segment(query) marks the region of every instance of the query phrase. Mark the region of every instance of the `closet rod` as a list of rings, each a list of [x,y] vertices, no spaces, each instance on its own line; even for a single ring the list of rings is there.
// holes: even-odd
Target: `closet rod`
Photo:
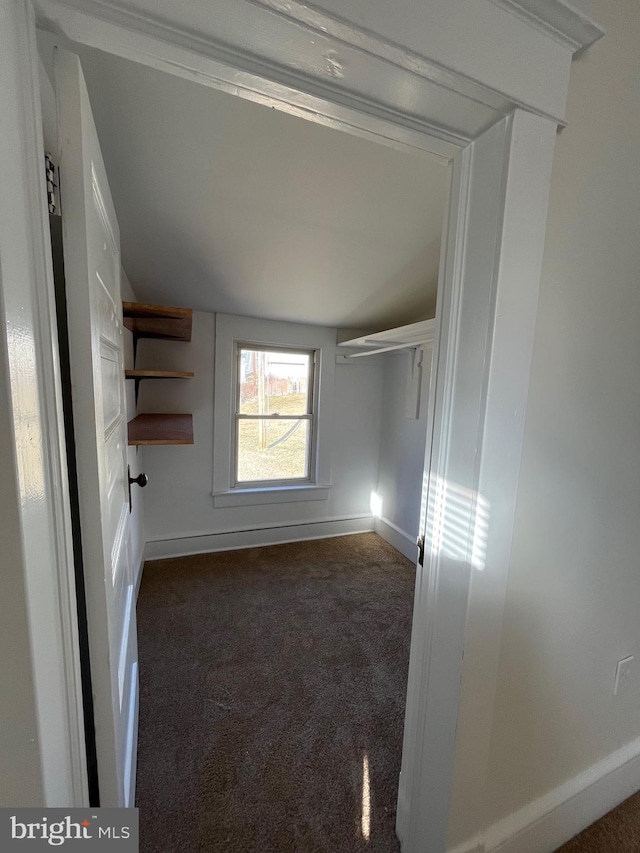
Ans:
[[[429,341],[412,341],[390,346],[382,347],[378,349],[344,355],[347,358],[358,358],[378,354],[401,349],[414,348],[425,345]]]

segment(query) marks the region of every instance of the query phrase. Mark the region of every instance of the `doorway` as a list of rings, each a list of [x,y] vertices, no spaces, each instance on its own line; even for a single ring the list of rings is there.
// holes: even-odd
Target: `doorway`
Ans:
[[[520,419],[526,399],[526,385],[541,248],[543,243],[547,185],[553,145],[554,121],[517,110],[513,118],[496,131],[484,147],[468,143],[483,133],[478,126],[452,139],[451,134],[435,132],[435,148],[454,157],[454,200],[449,218],[447,268],[436,346],[443,398],[436,397],[431,473],[446,482],[449,473],[460,487],[462,479],[473,492],[480,486],[492,505],[487,566],[505,568],[511,525],[509,506],[515,486],[521,429]],[[417,637],[417,670],[421,683],[418,706],[409,703],[407,724],[419,741],[424,760],[419,771],[409,782],[403,767],[404,784],[410,795],[406,804],[409,823],[400,831],[408,850],[420,839],[433,840],[434,849],[443,849],[450,784],[446,773],[440,773],[435,797],[428,797],[428,766],[434,761],[441,770],[452,766],[454,751],[452,747],[458,692],[446,688],[460,683],[462,641],[452,646],[446,639],[447,596],[441,597],[449,582],[431,553],[418,591],[428,590],[440,606],[435,620],[424,620],[425,609],[418,609],[422,638]],[[477,386],[477,364],[484,365],[480,372],[480,415],[476,419],[465,406],[460,413],[483,428],[472,432],[477,452],[454,471],[449,469],[450,453],[461,439],[466,447],[469,436],[446,430],[457,402],[465,402],[469,388]],[[492,170],[477,201],[485,201],[471,214],[479,187],[470,174],[484,172],[485,158],[495,165],[494,154],[503,166]],[[470,326],[478,332],[462,352],[457,330],[468,309],[477,321]],[[435,713],[427,698],[441,681],[447,703],[446,715]],[[473,254],[489,247],[494,264],[480,276],[473,265]],[[31,37],[26,19],[12,20],[10,29],[18,44]],[[33,79],[33,70],[26,66],[29,51],[23,51],[24,60],[9,49],[5,61],[26,67],[21,79]],[[470,580],[459,573],[451,595],[467,600]],[[102,41],[91,31],[84,36],[117,51],[116,42],[102,31]],[[486,202],[499,198],[498,215],[487,226]],[[335,113],[341,122],[355,113],[325,106],[319,114]],[[508,421],[514,425],[507,439],[516,456],[505,455],[504,426]],[[15,126],[20,127],[25,114],[34,122],[28,106],[18,99],[16,106],[23,111]],[[471,294],[466,277],[469,268],[474,268],[474,299],[467,305]],[[490,453],[493,438],[500,444],[502,463]],[[488,300],[489,312],[478,319],[478,301]],[[504,384],[501,366],[518,382]],[[11,292],[7,285],[4,296],[11,317]],[[486,715],[480,725],[481,741],[487,736]],[[354,122],[359,131],[373,123],[366,119]],[[503,236],[504,210],[508,210],[509,230]],[[506,394],[488,395],[489,387],[500,387]],[[527,198],[525,217],[517,199]],[[416,835],[423,820],[427,823],[426,833]],[[479,295],[478,278],[488,287]],[[300,99],[293,93],[291,100],[300,110]],[[406,129],[410,122],[400,119],[397,126]],[[481,235],[482,248],[470,238]],[[524,254],[529,260],[524,270],[520,261]],[[468,377],[471,385],[461,385],[462,377]],[[484,708],[490,708],[490,688]],[[71,21],[62,14],[63,28]],[[518,259],[507,250],[517,248]],[[185,62],[195,74],[194,62]],[[362,114],[372,115],[367,105]],[[503,506],[499,495],[507,495]],[[406,140],[404,129],[397,134]],[[73,20],[67,31],[74,31]]]
[[[427,427],[430,366],[428,360],[420,361],[416,356],[423,353],[425,344],[408,341],[410,347],[403,349],[397,338],[402,332],[398,329],[391,331],[389,327],[402,322],[432,315],[435,305],[442,224],[450,175],[447,165],[436,159],[431,174],[426,155],[408,155],[386,148],[379,152],[376,144],[349,136],[344,138],[346,150],[336,154],[336,144],[342,144],[343,135],[339,134],[338,143],[331,141],[337,131],[302,123],[307,140],[305,147],[298,140],[286,157],[287,167],[294,170],[294,148],[302,148],[309,162],[317,162],[319,149],[314,158],[309,138],[316,129],[328,150],[323,151],[326,162],[330,163],[340,157],[346,159],[350,168],[342,171],[343,182],[349,174],[353,184],[352,193],[357,195],[366,191],[366,183],[357,184],[354,175],[359,160],[369,155],[374,162],[367,167],[372,176],[384,174],[383,195],[397,188],[402,204],[391,213],[385,212],[386,220],[393,221],[404,215],[399,230],[409,231],[413,227],[411,238],[418,247],[426,241],[426,249],[419,248],[414,259],[408,252],[408,261],[396,262],[401,269],[388,282],[395,298],[390,299],[379,287],[373,289],[386,314],[378,314],[377,326],[374,318],[352,313],[347,317],[355,326],[364,347],[356,345],[337,350],[334,329],[333,340],[326,341],[326,364],[323,368],[323,378],[326,383],[330,365],[336,384],[334,400],[330,399],[339,442],[334,450],[334,483],[319,482],[320,487],[330,485],[336,501],[346,501],[347,485],[360,502],[342,512],[343,518],[336,518],[337,512],[325,511],[317,520],[307,511],[298,518],[291,518],[291,509],[287,507],[288,515],[281,518],[281,536],[295,538],[290,530],[292,522],[315,535],[318,528],[313,526],[322,521],[328,534],[334,531],[353,532],[356,521],[364,529],[371,525],[369,509],[372,493],[383,503],[382,509],[378,508],[376,521],[385,533],[398,537],[402,548],[415,560],[415,540],[418,534],[422,488],[422,473]],[[220,463],[214,452],[213,467],[207,458],[213,440],[217,440],[216,432],[212,440],[210,433],[215,402],[210,398],[212,382],[211,367],[214,339],[217,346],[222,334],[220,318],[214,319],[210,312],[203,311],[195,318],[192,346],[168,347],[163,342],[141,341],[139,353],[140,365],[150,368],[194,369],[195,378],[170,391],[171,403],[181,410],[202,410],[201,420],[196,420],[196,433],[199,437],[196,449],[201,455],[192,455],[179,449],[172,452],[164,448],[152,448],[143,465],[150,477],[151,488],[146,491],[164,503],[153,507],[158,518],[154,522],[160,529],[174,531],[179,528],[180,513],[194,514],[194,504],[189,504],[189,497],[194,483],[203,483],[198,486],[210,513],[212,501],[208,485],[211,467],[219,469]],[[152,146],[157,135],[153,130],[153,92],[147,90],[145,96],[135,99],[136,89],[134,72],[137,66],[98,54],[98,61],[93,64],[86,50],[83,60],[89,83],[90,97],[97,94],[92,89],[92,78],[106,85],[107,109],[110,104],[120,107],[129,97],[133,114],[140,113],[151,125],[150,137],[145,144]],[[124,251],[124,264],[127,271],[126,239],[139,243],[149,240],[151,251],[171,239],[171,233],[157,229],[159,233],[135,231],[135,220],[147,222],[150,213],[143,211],[128,212],[119,210]],[[152,195],[154,175],[138,175],[125,154],[119,172],[113,168],[108,174],[117,200],[120,181],[120,192],[134,193],[132,187],[137,183],[150,187],[145,196]],[[92,103],[100,134],[102,128],[126,129],[126,137],[131,141],[137,134],[132,121],[123,119],[122,114],[105,111],[104,103],[94,97]],[[241,508],[245,524],[227,521],[233,514],[234,508],[222,506],[217,515],[225,520],[221,525],[224,535],[247,533],[249,528],[265,527],[260,516],[250,516],[251,508]],[[141,388],[139,406],[143,409],[167,408],[166,387],[159,384],[154,387]],[[218,530],[208,531],[203,523],[204,533],[199,532],[197,522],[181,539],[198,538],[198,542],[185,545],[189,549],[206,550],[212,540],[219,548]],[[227,94],[214,98],[215,94],[198,86],[195,93],[212,104],[211,111],[216,120],[225,123],[222,102],[230,100]],[[244,133],[253,139],[260,135],[248,127],[247,110],[264,112],[264,108],[240,101],[232,106],[240,113],[239,121]],[[408,305],[396,307],[397,292],[406,285],[399,273],[415,288],[412,278],[417,274],[420,302],[411,304],[411,293],[403,298]],[[184,141],[186,121],[170,117],[171,103],[167,97],[155,97],[161,111],[163,120],[181,128],[180,143]],[[246,340],[268,341],[267,323],[264,319],[258,328],[256,319],[252,329],[240,335]],[[143,302],[156,302],[162,299],[173,304],[179,301],[179,294],[169,292],[165,294],[147,290],[142,293]],[[375,466],[379,456],[378,445],[392,452],[384,460],[384,479],[372,478],[370,469]],[[195,84],[178,80],[174,83],[181,96],[177,101],[183,105],[188,101],[190,91]],[[365,246],[366,259],[373,254],[378,233],[373,228]],[[291,339],[284,343],[308,346],[313,330],[306,329],[295,333],[305,335],[295,342]],[[271,123],[279,120],[289,126],[300,124],[299,120],[266,112]],[[109,63],[124,67],[126,73],[121,72],[121,86],[108,72]],[[318,321],[322,310],[336,310],[334,306],[321,304],[316,298],[317,309],[312,319]],[[337,220],[346,219],[335,200],[335,192],[329,194]],[[401,483],[392,483],[392,468],[403,468]],[[110,152],[104,132],[101,139],[108,169]],[[229,201],[221,192],[213,202],[228,209]],[[429,206],[407,213],[403,208],[417,209],[421,196],[425,196]],[[382,423],[378,423],[383,412],[393,416],[385,418],[384,429],[387,437],[381,442]],[[165,535],[163,539],[154,544],[156,548],[167,547],[167,541],[179,539]],[[385,337],[381,340],[360,332],[380,333],[380,327],[386,328]],[[246,313],[260,316],[261,310],[252,306],[250,302]],[[145,85],[148,78],[160,75],[142,68]],[[282,342],[282,330],[274,329],[274,342]],[[400,164],[391,176],[386,173],[393,164],[394,157]],[[168,155],[160,156],[157,151],[154,155],[167,165],[172,160]],[[432,271],[430,281],[425,281],[424,268],[429,265]],[[252,161],[250,157],[241,164],[240,171],[248,169]],[[366,204],[361,203],[360,216],[370,215]],[[379,233],[390,228],[386,222],[382,225],[375,223]],[[353,338],[354,331],[341,330],[348,341]],[[353,214],[352,229],[344,228],[351,238],[357,216]],[[429,282],[432,287],[430,299],[423,296]],[[210,145],[208,151],[212,150],[214,128],[209,128]],[[158,204],[158,210],[168,216],[167,205]],[[202,168],[195,168],[196,175],[203,184]],[[235,150],[239,142],[233,145],[225,141],[225,149]],[[290,330],[297,325],[289,318],[288,334],[295,334]],[[173,202],[180,207],[181,199],[173,192]],[[224,304],[235,313],[239,310],[236,304]],[[411,157],[416,160],[410,170],[405,163]],[[423,169],[429,173],[424,181],[418,174]],[[371,278],[376,265],[375,261],[367,270]],[[399,238],[387,236],[387,247]],[[179,172],[175,159],[171,164],[173,173]],[[162,187],[169,181],[169,177],[156,182]],[[145,152],[134,152],[140,163]],[[298,166],[299,181],[304,178],[302,167]],[[195,112],[202,113],[202,107],[199,99]],[[316,194],[323,187],[320,179],[315,189]],[[322,350],[325,340],[313,345]],[[219,433],[221,419],[216,417],[216,427]],[[432,221],[436,229],[433,233],[428,230]],[[180,279],[180,287],[187,287],[185,280]],[[127,221],[134,224],[129,226],[133,232],[128,234]],[[373,463],[367,461],[367,453],[374,458]],[[424,227],[428,233],[428,240],[421,232]],[[269,529],[276,529],[279,525],[272,522]],[[131,274],[132,284],[136,285],[137,279]],[[376,347],[386,352],[376,355]],[[339,185],[341,181],[333,178],[333,183]],[[356,490],[353,481],[359,477]],[[321,423],[321,429],[326,433],[326,426]],[[355,303],[367,301],[359,297]],[[408,236],[403,245],[410,245]],[[267,298],[266,303],[279,301]],[[396,392],[392,401],[388,395]],[[362,232],[357,233],[363,243]],[[363,357],[363,350],[371,353]],[[212,538],[201,541],[205,535]],[[161,552],[155,556],[168,556]],[[359,470],[367,464],[366,471]],[[326,324],[323,333],[327,337]],[[270,175],[269,182],[275,183]],[[346,525],[353,522],[351,529]]]

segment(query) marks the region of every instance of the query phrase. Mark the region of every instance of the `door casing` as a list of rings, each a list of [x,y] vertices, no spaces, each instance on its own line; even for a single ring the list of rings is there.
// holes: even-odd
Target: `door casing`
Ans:
[[[60,35],[380,142],[441,157],[453,163],[452,191],[442,252],[430,397],[429,458],[423,492],[423,521],[427,535],[426,563],[417,578],[397,827],[405,853],[445,853],[451,823],[461,812],[481,816],[516,495],[555,134],[562,116],[533,84],[526,99],[506,94],[524,51],[531,66],[531,29],[554,56],[554,104],[564,104],[571,56],[598,36],[598,28],[585,26],[557,0],[475,0],[468,15],[503,14],[512,62],[472,75],[452,71],[443,60],[474,27],[452,20],[451,37],[440,40],[438,61],[399,49],[396,43],[299,4],[219,0],[224,37],[216,40],[195,17],[196,6],[181,5],[182,21],[170,21],[170,5],[154,2],[135,14],[110,2],[37,0],[38,20]],[[36,688],[47,705],[39,704],[40,746],[48,805],[80,804],[87,793],[79,747],[82,721],[77,709],[80,692],[67,544],[68,502],[57,500],[63,485],[62,420],[42,415],[59,404],[56,342],[50,308],[52,285],[44,212],[35,20],[29,0],[0,0],[0,69],[9,83],[3,96],[4,116],[15,117],[0,151],[15,156],[0,198],[0,226],[10,225],[15,240],[0,243],[0,258],[10,374],[14,389],[21,379],[13,333],[25,319],[19,308],[20,289],[28,282],[32,373],[41,399],[42,464],[47,481],[41,500],[56,546],[50,556],[53,583],[44,593],[34,588],[35,554],[24,548]],[[377,94],[396,91],[401,80],[421,97],[404,110]],[[316,40],[320,39],[329,71],[301,71]],[[267,19],[273,37],[258,49],[246,22],[263,25]],[[40,666],[46,657],[66,673],[61,685],[54,685]],[[43,540],[34,518],[23,510],[23,530]],[[15,424],[25,415],[18,392],[11,399]],[[452,537],[457,515],[462,511],[464,535]],[[453,14],[452,6],[433,0],[442,15]],[[549,52],[538,59],[548,78]],[[67,733],[61,749],[54,744],[62,728]],[[60,755],[52,778],[54,750]]]

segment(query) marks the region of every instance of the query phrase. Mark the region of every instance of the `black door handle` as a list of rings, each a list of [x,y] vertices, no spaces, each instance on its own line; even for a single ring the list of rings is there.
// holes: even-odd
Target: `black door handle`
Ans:
[[[418,539],[416,543],[418,550],[418,562],[420,566],[424,565],[425,538],[422,534]]]
[[[130,466],[128,466],[128,491],[130,512],[132,511],[131,488],[131,484],[135,483],[142,488],[148,484],[148,477],[145,473],[141,473],[135,478],[130,477]]]
[[[141,487],[145,487],[148,483],[148,477],[145,473],[141,473],[135,478],[131,478],[129,475],[129,485],[134,483]]]

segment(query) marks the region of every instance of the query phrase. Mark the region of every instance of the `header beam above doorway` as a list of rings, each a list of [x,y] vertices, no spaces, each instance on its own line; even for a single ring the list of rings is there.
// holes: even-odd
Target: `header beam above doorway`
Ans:
[[[450,160],[457,150],[519,106],[562,125],[570,62],[576,47],[577,23],[583,20],[557,0],[527,0],[527,11],[513,14],[519,3],[496,4],[495,0],[466,0],[456,4],[456,18],[463,14],[465,31],[476,35],[472,43],[491,45],[491,50],[462,50],[458,32],[450,26],[451,8],[446,9],[447,0],[418,4],[403,0],[403,9],[392,13],[405,25],[389,20],[380,3],[366,13],[371,15],[370,29],[365,30],[345,16],[356,19],[357,2],[336,4],[340,11],[329,8],[336,0],[322,0],[326,10],[275,0],[217,0],[214,9],[188,0],[178,6],[170,0],[141,0],[135,5],[104,0],[35,0],[38,26],[55,34],[312,120],[346,129],[400,147],[423,150]],[[508,44],[519,39],[522,49],[509,55]],[[417,43],[412,42],[411,23],[419,34]],[[550,28],[563,39],[547,37]],[[536,68],[535,79],[527,71],[529,65]],[[593,39],[598,28],[586,34]]]

